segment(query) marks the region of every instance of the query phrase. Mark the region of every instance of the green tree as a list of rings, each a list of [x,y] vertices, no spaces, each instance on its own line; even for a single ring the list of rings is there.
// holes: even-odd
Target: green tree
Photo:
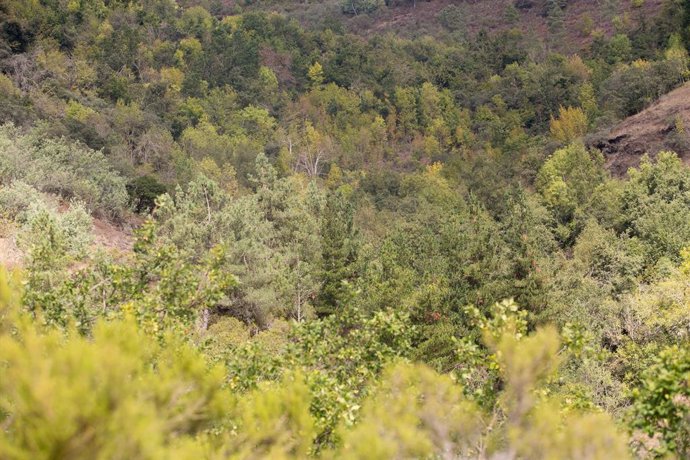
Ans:
[[[545,204],[552,212],[557,221],[556,234],[557,238],[563,243],[569,244],[578,233],[582,225],[581,218],[584,206],[589,202],[595,189],[604,182],[606,174],[603,168],[603,158],[599,152],[587,150],[583,144],[577,143],[556,151],[544,164],[537,175],[536,186],[538,191],[542,196]]]
[[[551,118],[550,128],[550,132],[555,139],[565,144],[569,144],[580,140],[586,134],[588,125],[587,115],[579,108],[567,108],[561,107],[559,110],[559,118]]]
[[[354,205],[352,196],[342,188],[328,195],[323,215],[321,227],[322,246],[321,285],[316,302],[316,312],[321,317],[329,315],[336,312],[344,307],[353,295],[351,283],[356,275],[354,267],[357,257],[357,233],[354,223]]]
[[[640,239],[646,244],[648,264],[652,265],[662,258],[678,261],[682,250],[690,240],[690,214],[688,210],[690,205],[687,191],[690,187],[690,170],[682,165],[677,155],[670,152],[663,152],[658,154],[655,162],[645,157],[639,167],[629,170],[630,179],[624,184],[621,214],[622,220],[620,229],[629,235]]]
[[[653,365],[643,373],[641,386],[633,393],[634,398],[632,426],[641,430],[652,440],[659,436],[663,442],[651,453],[656,455],[673,454],[686,457],[690,451],[690,393],[686,384],[690,376],[690,352],[686,344],[665,349],[655,360]]]

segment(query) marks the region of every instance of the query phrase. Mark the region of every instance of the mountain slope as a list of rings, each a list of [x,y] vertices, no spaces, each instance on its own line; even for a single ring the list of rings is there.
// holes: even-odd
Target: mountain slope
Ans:
[[[545,0],[430,0],[424,1],[390,0],[371,14],[343,15],[342,1],[329,0],[315,3],[295,2],[259,2],[244,8],[275,11],[288,15],[309,26],[329,26],[334,21],[341,22],[349,31],[368,36],[374,33],[392,33],[402,37],[436,36],[453,33],[457,36],[473,36],[483,30],[493,33],[517,29],[543,43],[546,48],[568,53],[577,52],[590,44],[599,33],[610,36],[656,16],[663,8],[664,0],[648,0],[635,7],[631,1],[612,1],[578,0],[563,2],[565,6],[560,13],[554,15],[549,2]]]
[[[686,84],[662,97],[651,106],[639,113],[626,119],[608,131],[601,134],[591,142],[593,146],[600,149],[606,155],[608,168],[615,174],[622,175],[631,167],[637,166],[645,153],[655,156],[658,152],[666,150],[673,150],[681,157],[686,164],[690,164],[690,139],[688,132],[690,125],[690,84]]]

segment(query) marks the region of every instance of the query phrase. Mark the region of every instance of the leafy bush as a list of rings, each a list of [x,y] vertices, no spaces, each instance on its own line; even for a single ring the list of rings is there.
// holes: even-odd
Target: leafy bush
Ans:
[[[557,119],[552,117],[550,125],[551,135],[560,142],[567,144],[577,141],[583,137],[587,131],[587,117],[582,109],[569,107],[567,108],[561,107],[559,110],[559,116]]]
[[[238,385],[224,386],[225,377],[241,382],[244,374],[225,374],[221,366],[209,366],[205,357],[173,331],[164,329],[156,336],[127,317],[108,322],[98,321],[90,338],[83,338],[68,326],[66,332],[37,327],[22,317],[0,273],[0,357],[9,378],[0,380],[0,418],[8,427],[0,434],[0,452],[5,456],[41,456],[60,447],[76,457],[148,452],[154,457],[195,458],[206,455],[225,457],[259,452],[282,458],[303,458],[308,453],[318,458],[361,458],[370,452],[379,457],[442,455],[451,451],[454,455],[485,457],[516,452],[522,457],[603,458],[609,454],[619,458],[627,458],[626,444],[607,414],[564,410],[547,389],[562,360],[559,335],[551,328],[524,336],[524,322],[507,301],[493,318],[480,318],[491,363],[503,383],[497,404],[487,412],[466,396],[451,376],[442,376],[423,366],[391,363],[409,348],[409,325],[393,313],[381,313],[368,320],[354,312],[311,322],[294,331],[295,349],[287,348],[273,382],[260,377],[255,388],[241,395]],[[268,368],[246,366],[248,378]],[[230,353],[230,360],[243,359],[241,354]]]
[[[443,8],[438,14],[438,19],[443,26],[452,31],[463,30],[467,25],[467,14],[465,4],[456,5],[452,4]]]
[[[413,0],[208,0],[48,1],[4,0],[0,22],[0,120],[17,122],[0,128],[0,213],[27,252],[22,274],[11,281],[23,291],[9,294],[0,271],[0,459],[10,458],[429,458],[627,458],[623,413],[630,413],[636,454],[688,457],[688,257],[690,212],[688,168],[669,153],[643,163],[625,178],[608,177],[603,156],[579,143],[589,128],[605,131],[619,118],[637,111],[688,77],[688,1],[652,1],[636,14],[626,14],[630,1],[583,2],[571,11],[567,0],[420,3]],[[87,211],[126,220],[127,203],[143,212],[155,208],[128,252],[88,256],[90,221]],[[670,117],[665,142],[687,153],[682,117]],[[590,38],[575,41],[579,21]],[[0,261],[9,241],[1,235]],[[594,32],[594,18],[606,21]]]
[[[681,83],[687,70],[687,58],[673,58],[654,62],[636,61],[629,65],[623,65],[616,69],[603,84],[602,96],[606,104],[614,109],[617,115],[621,117],[629,116],[639,112],[655,100]]]
[[[596,187],[603,182],[606,174],[603,168],[603,157],[598,151],[589,152],[582,143],[575,143],[563,149],[556,151],[544,164],[540,170],[536,182],[537,189],[542,196],[545,204],[553,213],[557,220],[556,236],[563,242],[571,243],[579,231],[582,224],[581,219],[583,208],[589,201]]]
[[[687,385],[690,378],[690,348],[685,344],[681,346],[673,346],[661,352],[651,368],[647,369],[642,376],[642,386],[634,392],[633,421],[633,427],[641,429],[651,438],[659,435],[664,442],[657,447],[655,454],[668,454],[672,452],[677,453],[684,457],[690,454],[690,390]]]
[[[81,203],[73,202],[67,211],[60,213],[39,201],[31,204],[28,208],[23,219],[22,232],[19,239],[20,244],[26,248],[34,258],[43,247],[48,251],[53,250],[57,253],[64,253],[72,257],[82,258],[92,241],[92,218]],[[49,242],[44,240],[53,239]]]
[[[5,186],[0,185],[0,216],[10,220],[18,219],[22,222],[26,219],[21,215],[26,212],[32,203],[40,203],[47,198],[39,192],[33,187],[22,181],[15,181]]]
[[[127,193],[125,187],[125,180],[114,171],[103,154],[76,143],[63,139],[43,138],[38,131],[25,134],[11,124],[0,127],[0,183],[7,184],[20,180],[42,192],[55,193],[66,199],[77,199],[93,212],[114,218],[120,217],[127,207]]]
[[[648,158],[644,158],[639,168],[629,170],[630,180],[626,182],[623,190],[621,215],[622,217],[621,230],[631,236],[636,237],[645,243],[647,251],[647,263],[652,266],[663,257],[679,262],[681,251],[690,240],[690,170],[684,166],[676,154],[669,152],[660,152],[655,161]]]
[[[5,427],[0,434],[0,457],[8,459],[29,458],[47,458],[59,452],[70,458],[113,458],[123,456],[129,458],[201,458],[205,449],[200,437],[207,429],[220,424],[229,406],[230,396],[223,388],[224,371],[220,366],[209,367],[201,354],[182,340],[169,334],[164,342],[139,330],[132,320],[97,324],[92,338],[80,337],[77,333],[66,338],[61,331],[40,332],[32,325],[27,325],[11,334],[0,334],[0,360],[3,364],[0,382],[0,417]]]
[[[30,249],[31,261],[28,270],[24,302],[27,309],[41,316],[45,323],[56,326],[76,323],[81,333],[88,334],[98,318],[132,316],[151,334],[161,334],[167,329],[206,330],[208,310],[216,306],[223,297],[229,295],[236,283],[235,278],[225,270],[225,252],[222,245],[214,245],[196,261],[189,261],[178,248],[157,239],[154,222],[146,221],[138,232],[131,257],[119,262],[100,256],[85,269],[72,272],[66,271],[61,259],[68,255],[66,242],[71,241],[49,215],[41,214],[37,222],[43,225],[43,231]]]
[[[167,191],[167,187],[151,176],[146,175],[134,179],[128,183],[126,187],[130,200],[137,212],[149,212],[154,208],[156,199]]]

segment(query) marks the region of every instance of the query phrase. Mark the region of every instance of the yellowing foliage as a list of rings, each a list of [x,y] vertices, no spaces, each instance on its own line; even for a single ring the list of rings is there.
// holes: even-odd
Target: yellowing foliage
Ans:
[[[560,107],[559,116],[557,119],[552,117],[550,124],[550,132],[555,139],[563,143],[570,143],[579,139],[585,135],[587,131],[588,123],[587,116],[581,108],[568,107],[568,108]]]

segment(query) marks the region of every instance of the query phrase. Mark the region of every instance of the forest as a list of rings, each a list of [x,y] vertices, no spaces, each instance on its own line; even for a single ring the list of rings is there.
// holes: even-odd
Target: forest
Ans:
[[[690,0],[0,0],[0,459],[628,459],[690,458],[690,131]]]

